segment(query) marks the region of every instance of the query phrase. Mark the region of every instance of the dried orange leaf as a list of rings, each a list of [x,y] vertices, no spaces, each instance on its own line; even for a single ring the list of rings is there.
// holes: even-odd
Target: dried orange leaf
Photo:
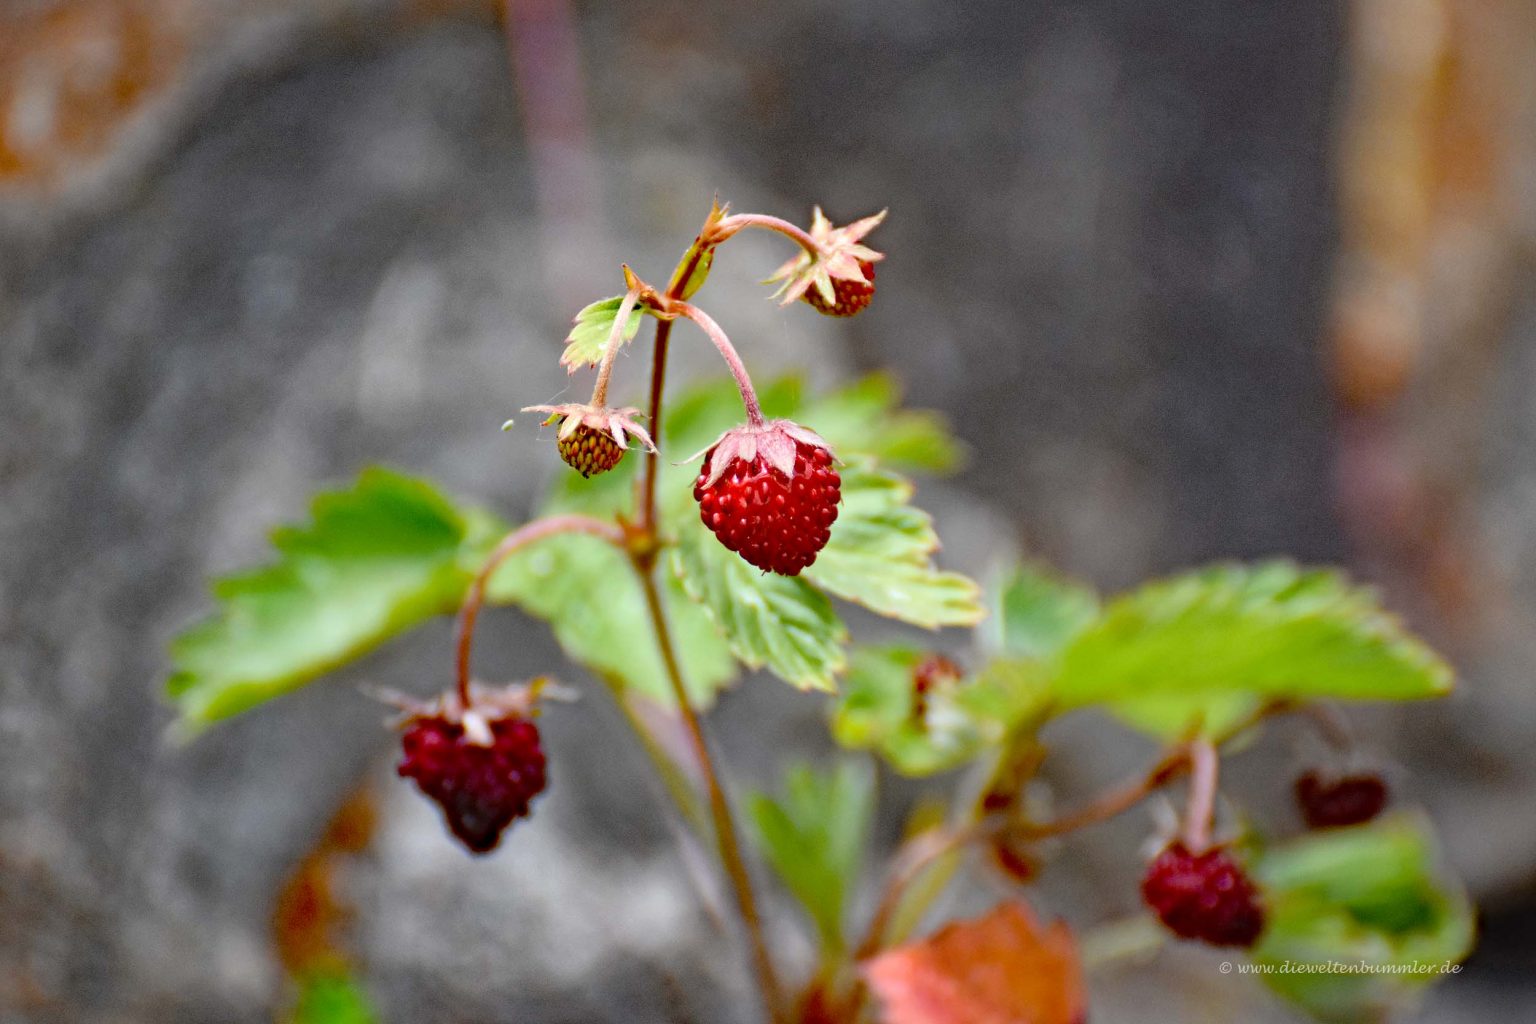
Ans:
[[[951,923],[925,940],[889,950],[865,964],[865,977],[882,1003],[884,1024],[1082,1024],[1086,1019],[1084,988],[1072,933],[1058,920],[1042,930],[1026,903],[1010,901],[975,920]]]

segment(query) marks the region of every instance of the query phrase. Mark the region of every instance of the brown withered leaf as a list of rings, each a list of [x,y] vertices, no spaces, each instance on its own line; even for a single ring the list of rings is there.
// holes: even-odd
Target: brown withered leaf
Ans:
[[[889,950],[865,964],[865,978],[882,1003],[884,1024],[1082,1024],[1086,1019],[1086,1004],[1080,967],[1070,931],[1059,920],[1042,929],[1025,902],[1005,902],[981,918],[949,924],[927,939]]]

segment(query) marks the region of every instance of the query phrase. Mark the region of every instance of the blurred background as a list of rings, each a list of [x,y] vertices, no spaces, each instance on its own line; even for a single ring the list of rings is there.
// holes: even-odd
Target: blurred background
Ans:
[[[803,222],[816,202],[840,222],[889,205],[877,302],[847,324],[776,307],[754,283],[786,256],[777,238],[743,235],[710,279],[708,303],[757,369],[804,367],[821,384],[887,366],[906,382],[910,402],[947,411],[973,452],[966,472],[919,494],[938,515],[950,566],[981,574],[1002,551],[1027,550],[1111,590],[1195,561],[1279,553],[1347,564],[1452,657],[1464,679],[1452,701],[1351,714],[1405,799],[1426,805],[1483,913],[1481,948],[1409,1021],[1536,1021],[1536,34],[1530,0],[844,0],[840,3],[523,0],[505,14],[484,0],[5,0],[0,3],[0,1024],[273,1021],[287,1013],[286,973],[315,955],[345,956],[390,1022],[749,1021],[741,962],[696,908],[695,882],[616,714],[598,697],[548,716],[555,786],[497,856],[474,863],[445,839],[431,807],[390,777],[389,736],[358,682],[433,693],[447,677],[447,624],[400,641],[354,668],[178,747],[165,742],[164,642],[209,608],[205,577],[264,557],[267,528],[301,515],[311,490],[382,460],[524,515],[557,465],[551,445],[496,430],[521,405],[582,395],[554,363],[570,314],[618,287],[621,260],[659,280],[698,227],[712,196]],[[1200,950],[1093,976],[1094,1021],[1292,1021],[1251,979],[1221,979]],[[824,748],[821,703],[763,679],[728,693],[712,717],[734,777],[762,784],[789,752]],[[1079,923],[1134,911],[1140,816],[1094,835],[1044,879],[1042,905]],[[1061,738],[1053,779],[1084,786],[1144,761],[1146,749],[1089,727]],[[504,611],[489,616],[481,658],[498,679],[558,663],[544,628]],[[1293,736],[1233,768],[1244,799],[1280,806],[1302,742]],[[700,346],[680,345],[680,379],[710,366]],[[642,366],[623,363],[614,397],[638,396]],[[774,923],[796,956],[790,917]]]

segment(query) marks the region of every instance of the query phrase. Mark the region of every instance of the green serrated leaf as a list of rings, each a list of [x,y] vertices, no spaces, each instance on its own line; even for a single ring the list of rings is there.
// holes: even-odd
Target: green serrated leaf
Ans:
[[[1100,607],[1097,595],[1087,586],[1066,580],[1037,564],[1025,564],[1013,568],[1004,575],[993,599],[994,610],[987,639],[990,647],[1016,656],[1041,660],[1053,659],[1072,640],[1098,618]]]
[[[1016,724],[1043,710],[1049,697],[1048,678],[1038,663],[1003,658],[990,664],[979,673],[929,695],[920,715],[914,692],[914,671],[929,654],[911,647],[856,647],[832,717],[832,735],[842,747],[875,750],[903,775],[926,776],[958,767],[1000,743]]]
[[[1110,602],[1099,619],[1063,649],[1055,691],[1063,707],[1100,704],[1123,709],[1132,723],[1159,725],[1158,731],[1177,732],[1196,724],[1208,730],[1260,699],[1354,699],[1403,700],[1436,697],[1448,692],[1453,681],[1450,667],[1379,607],[1371,591],[1349,585],[1341,575],[1327,571],[1305,571],[1285,561],[1247,566],[1221,565],[1150,584]]]
[[[576,315],[573,326],[565,341],[565,347],[559,363],[572,372],[584,366],[596,366],[600,361],[624,298],[620,295],[600,300],[585,307]],[[622,334],[626,342],[633,339],[638,331],[644,310],[638,308],[632,311]]]
[[[1266,851],[1254,868],[1266,900],[1268,924],[1253,954],[1256,963],[1270,970],[1260,976],[1273,989],[1318,1019],[1343,1024],[1380,1020],[1405,1005],[1470,951],[1473,939],[1472,909],[1460,887],[1444,880],[1437,868],[1435,846],[1427,823],[1415,815],[1395,815],[1368,825],[1318,832]]]
[[[928,515],[908,504],[913,488],[903,478],[862,461],[850,461],[842,470],[842,506],[829,541],[805,575],[831,594],[862,605],[880,614],[926,628],[973,625],[985,615],[978,586],[964,575],[937,570],[931,558],[939,543]]]
[[[891,376],[876,373],[815,398],[807,397],[804,379],[796,374],[776,378],[758,386],[758,398],[767,418],[791,418],[811,428],[827,440],[839,458],[874,458],[894,469],[916,472],[945,473],[959,467],[964,451],[941,416],[933,411],[900,409],[900,392]],[[695,387],[669,400],[664,432],[667,448],[680,456],[700,451],[726,430],[743,422],[742,404],[733,382],[727,379]]]
[[[376,1024],[379,1018],[365,992],[355,980],[343,975],[317,974],[300,979],[298,997],[288,1024]]]
[[[213,590],[221,605],[218,614],[177,637],[171,644],[173,671],[166,687],[186,729],[196,729],[290,691],[433,616],[455,609],[471,576],[469,553],[482,549],[489,536],[485,517],[465,514],[428,482],[376,468],[365,471],[350,489],[318,495],[308,525],[278,529],[272,536],[279,560],[264,568],[216,580]]]
[[[688,595],[700,604],[725,637],[735,655],[750,668],[767,667],[785,681],[803,689],[835,691],[835,675],[844,667],[846,631],[827,598],[803,579],[761,572],[727,549],[693,516],[679,531],[678,542],[670,561]]]
[[[825,949],[835,952],[844,948],[843,919],[848,896],[854,888],[861,865],[868,826],[873,811],[874,777],[866,763],[845,758],[830,772],[818,772],[804,763],[787,771],[783,794],[779,800],[764,794],[753,794],[749,804],[750,817],[765,858],[814,921]]]
[[[842,457],[853,455],[871,456],[892,467],[918,472],[947,473],[956,470],[964,460],[964,449],[940,414],[927,410],[900,409],[901,390],[894,376],[877,372],[810,402],[802,411],[803,421],[823,436]]]
[[[624,555],[595,537],[573,536],[553,537],[514,556],[492,577],[487,593],[492,602],[511,603],[548,622],[567,656],[605,678],[635,690],[668,707],[675,703],[650,623],[639,581]],[[663,598],[687,689],[696,706],[708,707],[717,691],[734,678],[738,670],[727,645],[696,603],[688,598],[670,574],[663,574]]]

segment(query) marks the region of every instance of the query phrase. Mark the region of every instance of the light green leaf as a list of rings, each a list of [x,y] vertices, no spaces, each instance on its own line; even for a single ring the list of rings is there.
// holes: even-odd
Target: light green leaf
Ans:
[[[801,578],[760,572],[724,546],[694,516],[682,527],[670,562],[689,596],[699,602],[726,639],[736,656],[751,668],[767,667],[785,681],[803,689],[836,690],[834,676],[844,667],[846,631],[827,598]]]
[[[559,363],[571,373],[584,366],[595,366],[600,362],[619,311],[623,303],[623,295],[597,301],[583,308],[575,318],[573,327],[565,340],[565,347]],[[624,342],[632,340],[638,330],[644,310],[636,307],[631,313],[623,332]]]
[[[301,979],[298,998],[289,1020],[290,1024],[376,1024],[379,1018],[366,994],[355,980],[344,975],[317,974]]]
[[[758,386],[758,398],[767,418],[789,418],[814,430],[827,440],[839,458],[873,457],[891,468],[916,472],[945,473],[958,467],[964,452],[941,416],[931,411],[899,408],[900,392],[891,376],[877,373],[815,398],[807,398],[804,379],[795,375],[781,376]],[[727,379],[695,387],[669,400],[664,429],[667,448],[678,457],[700,451],[724,431],[745,421],[735,384]]]
[[[495,525],[478,513],[464,513],[427,482],[376,468],[365,471],[351,489],[321,494],[313,502],[311,523],[275,530],[272,538],[279,560],[266,567],[214,581],[219,613],[177,637],[170,646],[174,669],[166,687],[185,728],[194,730],[292,690],[435,615],[455,610],[465,591],[477,556],[495,533]]]
[[[857,881],[874,800],[874,777],[866,762],[843,758],[833,770],[821,774],[806,764],[795,765],[786,774],[783,796],[777,800],[765,794],[753,794],[749,805],[750,817],[766,860],[812,917],[826,951],[838,951],[844,948],[843,918],[848,897]]]
[[[973,625],[985,615],[978,586],[964,575],[937,570],[931,559],[939,544],[929,515],[907,504],[914,490],[906,480],[861,461],[851,461],[842,470],[842,506],[829,542],[805,573],[809,579],[833,595],[860,604],[880,614],[924,627]]]
[[[842,458],[855,455],[871,456],[892,467],[918,472],[947,473],[959,468],[964,459],[964,450],[941,415],[929,410],[901,409],[901,390],[893,376],[876,372],[808,403],[799,413],[804,423],[822,435]],[[797,415],[775,412],[770,415]]]
[[[1153,583],[1110,602],[1099,619],[1063,649],[1055,691],[1064,708],[1098,703],[1125,707],[1133,720],[1169,726],[1182,714],[1186,726],[1233,717],[1245,699],[1414,699],[1441,696],[1452,687],[1451,669],[1380,607],[1371,591],[1349,585],[1341,575],[1327,571],[1304,571],[1285,561],[1248,566],[1222,565]]]
[[[1350,1024],[1385,1019],[1390,1011],[1409,1005],[1417,994],[1468,953],[1473,941],[1472,909],[1460,887],[1442,880],[1437,869],[1435,848],[1427,823],[1414,815],[1396,815],[1364,826],[1314,833],[1266,852],[1254,868],[1266,901],[1268,924],[1253,955],[1257,964],[1275,968],[1290,963],[1290,970],[1261,975],[1270,987],[1320,1020]]]
[[[1100,607],[1098,597],[1089,587],[1066,580],[1037,564],[1024,564],[1013,568],[1005,574],[992,602],[994,606],[988,638],[991,647],[1019,657],[1047,660],[1055,657],[1067,644],[1098,618]]]
[[[548,622],[568,657],[610,681],[631,688],[668,707],[676,703],[654,637],[640,584],[624,555],[598,538],[572,535],[549,538],[509,558],[491,579],[487,595],[492,601],[517,603],[525,611]],[[662,573],[663,598],[687,689],[696,706],[708,707],[717,691],[736,677],[737,667],[726,644],[700,607],[686,596],[670,573]]]
[[[1048,679],[1039,663],[999,658],[977,674],[927,694],[920,708],[915,693],[915,670],[931,654],[911,647],[856,647],[833,714],[832,733],[839,744],[848,748],[875,750],[899,772],[911,776],[925,776],[955,768],[1000,743],[1019,722],[1043,711],[1049,696]]]
[[[1262,699],[1247,693],[1226,693],[1186,697],[1163,695],[1118,700],[1107,705],[1115,717],[1137,730],[1169,742],[1176,742],[1195,734],[1215,737],[1224,736],[1253,718],[1263,703]]]

